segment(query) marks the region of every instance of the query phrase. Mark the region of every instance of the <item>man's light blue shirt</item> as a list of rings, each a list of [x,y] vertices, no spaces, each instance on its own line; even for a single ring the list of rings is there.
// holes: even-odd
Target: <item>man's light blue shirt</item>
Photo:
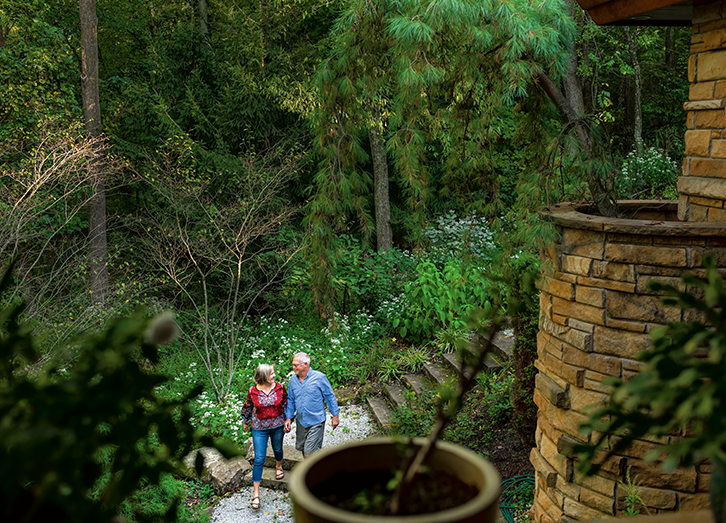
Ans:
[[[331,416],[339,415],[339,407],[331,386],[326,376],[321,372],[309,369],[302,383],[297,375],[293,374],[289,382],[287,407],[285,411],[286,418],[291,419],[297,418],[297,422],[304,427],[309,427],[324,422],[326,418],[324,402],[328,406]]]

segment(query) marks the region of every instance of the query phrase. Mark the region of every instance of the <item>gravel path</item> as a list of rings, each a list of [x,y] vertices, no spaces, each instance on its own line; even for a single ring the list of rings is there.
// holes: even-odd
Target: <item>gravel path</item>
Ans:
[[[261,506],[257,511],[250,508],[253,490],[251,486],[241,488],[231,496],[223,498],[216,506],[211,521],[213,523],[284,523],[293,522],[292,505],[288,492],[260,488]],[[375,430],[375,424],[366,405],[352,405],[340,407],[340,424],[334,432],[330,427],[330,415],[327,420],[323,448],[350,441],[363,439],[372,435]],[[295,442],[295,426],[291,433],[285,435],[284,444],[294,446]]]

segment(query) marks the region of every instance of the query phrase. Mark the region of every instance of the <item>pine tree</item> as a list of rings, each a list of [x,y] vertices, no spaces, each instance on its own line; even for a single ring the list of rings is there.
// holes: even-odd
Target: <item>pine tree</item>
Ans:
[[[495,143],[502,120],[502,110],[524,103],[534,106],[529,98],[548,97],[579,145],[578,160],[586,175],[591,195],[603,215],[614,216],[616,209],[603,183],[590,128],[574,110],[557,85],[568,72],[570,50],[577,33],[564,1],[491,0],[480,2],[465,0],[354,0],[340,16],[334,28],[335,39],[332,54],[319,70],[317,80],[321,103],[316,119],[317,146],[321,161],[315,181],[317,191],[308,207],[308,222],[314,235],[308,253],[314,263],[313,284],[319,307],[328,313],[335,296],[330,271],[334,270],[335,233],[356,223],[363,238],[371,237],[373,224],[370,218],[370,177],[362,166],[369,160],[364,140],[371,126],[379,126],[395,172],[394,182],[399,185],[414,223],[422,222],[431,183],[428,156],[433,141],[441,148],[445,184],[486,187],[491,195],[486,208],[492,214],[503,208],[496,194],[500,181],[489,163],[488,149]],[[527,190],[530,208],[540,203],[535,191]],[[522,119],[523,125],[530,125],[531,120]]]

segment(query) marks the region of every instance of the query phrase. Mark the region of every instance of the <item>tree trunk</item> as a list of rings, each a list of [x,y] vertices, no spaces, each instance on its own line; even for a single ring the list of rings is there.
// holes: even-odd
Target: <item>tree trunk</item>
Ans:
[[[377,110],[373,109],[375,123],[369,131],[369,135],[373,166],[375,195],[374,200],[376,221],[377,241],[377,251],[386,251],[392,247],[392,235],[390,219],[389,176],[387,158],[384,140],[382,135],[377,125],[380,118]]]
[[[581,80],[581,84],[583,89],[583,101],[586,113],[595,114],[597,111],[597,101],[596,97],[593,93],[592,85],[593,81],[593,75],[590,74],[590,48],[588,39],[582,39],[581,43],[582,49],[582,64],[586,73]]]
[[[89,284],[93,302],[97,304],[104,304],[109,292],[108,263],[108,248],[106,234],[106,209],[104,167],[104,159],[99,141],[94,147],[96,153],[89,163],[88,181],[92,191],[89,206]],[[95,0],[80,0],[81,42],[81,80],[83,108],[85,128],[94,139],[100,137],[102,129],[99,96],[98,69],[97,21]]]
[[[665,38],[665,62],[666,68],[670,70],[674,67],[674,38],[673,27],[666,27]]]
[[[621,98],[624,109],[624,122],[627,129],[621,129],[621,134],[632,133],[634,128],[633,107],[632,85],[633,81],[632,75],[623,75],[621,82],[621,90],[622,94]]]
[[[574,39],[568,51],[568,61],[566,75],[564,81],[564,86],[566,99],[572,107],[576,115],[579,117],[585,114],[585,110],[581,83],[577,75],[577,67],[578,63],[577,50],[577,43]],[[574,0],[567,0],[567,5],[570,16],[574,18],[575,11],[574,4]]]
[[[206,0],[200,0],[198,5],[199,9],[200,23],[200,29],[203,35],[207,37],[209,33],[208,23],[207,6]]]
[[[634,72],[634,79],[633,122],[634,143],[636,151],[639,155],[643,153],[642,124],[642,80],[638,57],[637,56],[637,40],[633,35],[629,26],[624,26],[624,30],[631,58],[631,62]]]
[[[0,49],[1,49],[6,46],[7,36],[8,36],[10,27],[6,26],[0,25]]]
[[[574,127],[578,139],[589,160],[593,160],[594,152],[589,131],[585,125],[577,116],[575,112],[559,89],[544,72],[540,71],[537,77],[539,84],[568,123]],[[590,167],[586,173],[589,190],[601,216],[608,217],[617,217],[617,208],[615,202],[610,197],[602,181],[597,176]]]

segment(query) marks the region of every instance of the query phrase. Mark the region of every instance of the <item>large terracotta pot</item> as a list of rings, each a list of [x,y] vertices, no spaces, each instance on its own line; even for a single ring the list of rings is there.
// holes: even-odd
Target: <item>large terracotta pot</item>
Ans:
[[[365,472],[378,470],[387,471],[395,468],[399,460],[397,451],[400,441],[389,438],[373,438],[328,448],[314,454],[293,469],[289,486],[293,501],[296,523],[418,523],[493,523],[497,520],[500,489],[500,478],[493,466],[473,452],[460,446],[444,442],[437,443],[431,464],[434,470],[454,475],[465,483],[476,487],[480,491],[476,497],[459,507],[430,514],[399,516],[372,516],[345,511],[321,501],[311,490],[340,473],[352,478]],[[420,445],[423,440],[417,439],[415,444]]]

